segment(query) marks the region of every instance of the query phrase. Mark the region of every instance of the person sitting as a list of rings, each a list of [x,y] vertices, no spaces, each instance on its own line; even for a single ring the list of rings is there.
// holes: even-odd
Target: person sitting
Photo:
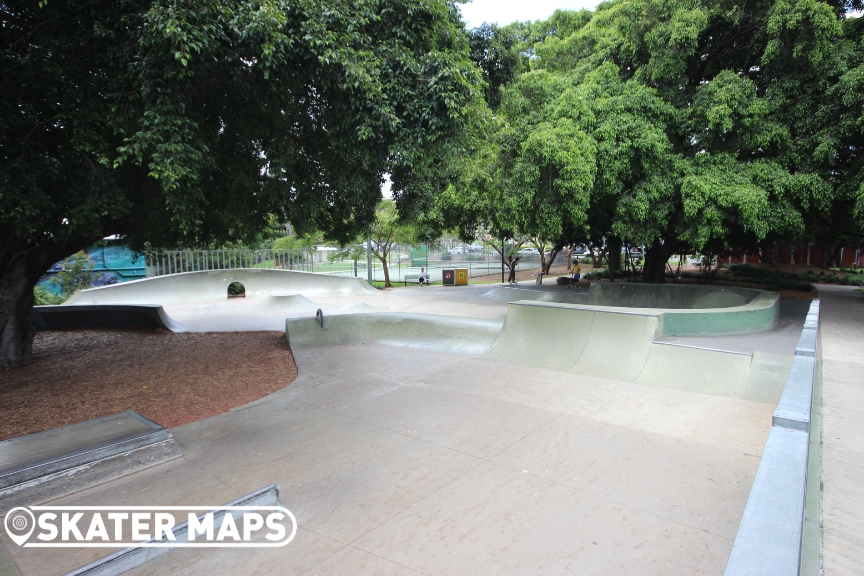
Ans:
[[[568,289],[575,284],[576,288],[579,289],[579,282],[581,278],[581,266],[578,260],[574,258],[573,263],[572,273],[573,273],[570,285],[568,285]]]
[[[421,270],[418,277],[419,284],[421,288],[426,280],[427,275],[425,271],[425,268],[421,267]]]

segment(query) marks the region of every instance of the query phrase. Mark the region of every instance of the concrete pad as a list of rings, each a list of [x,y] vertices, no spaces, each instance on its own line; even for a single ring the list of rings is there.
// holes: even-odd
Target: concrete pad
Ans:
[[[522,574],[531,573],[554,574],[690,574],[698,570],[716,571],[725,559],[730,542],[726,539],[645,513],[622,504],[568,487],[525,472],[490,463],[482,465],[356,542],[356,547],[419,571],[432,574]]]
[[[599,423],[590,419],[567,415],[562,415],[496,456],[491,460],[516,470],[522,470],[570,487],[729,539],[734,538],[758,464],[758,460],[731,449],[690,442],[656,433],[636,431],[626,426]]]

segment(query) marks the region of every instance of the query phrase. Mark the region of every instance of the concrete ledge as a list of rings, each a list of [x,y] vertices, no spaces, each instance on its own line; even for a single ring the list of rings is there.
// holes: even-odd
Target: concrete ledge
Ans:
[[[813,408],[813,392],[816,375],[816,350],[818,345],[819,301],[813,300],[779,404],[773,415],[772,426],[724,574],[728,576],[761,575],[770,576],[798,576],[801,567],[810,451],[812,438],[810,425]],[[808,510],[808,515],[819,514]],[[819,477],[810,480],[818,483]]]
[[[123,549],[102,558],[68,573],[64,576],[113,576],[125,573],[141,566],[149,561],[162,556],[172,551],[173,547],[160,548],[135,546]],[[281,506],[281,490],[277,484],[271,484],[226,504],[225,506]],[[173,531],[178,543],[188,542],[188,523],[184,522],[176,527]],[[214,511],[214,525],[217,530],[226,513],[225,511]],[[163,542],[168,541],[164,538],[159,540],[152,539],[147,543]],[[198,516],[201,520],[207,512]],[[237,516],[232,514],[236,520]]]
[[[803,523],[803,507],[806,488],[809,436],[807,432],[773,426],[770,432],[724,574],[726,576],[794,576],[798,574],[800,559]]]
[[[773,416],[773,426],[809,431],[815,366],[815,357],[796,355],[793,360],[782,396]]]
[[[795,355],[815,358],[816,354],[818,339],[818,330],[807,329],[803,329],[801,336],[795,350]]]
[[[179,332],[184,331],[182,327],[168,317],[161,305],[143,304],[64,304],[55,306],[35,306],[31,314],[31,325],[37,330],[108,327],[115,328],[122,327],[155,328]]]
[[[0,511],[23,505],[33,505],[93,486],[181,456],[180,451],[170,431],[131,411],[118,414],[39,433],[0,442]]]

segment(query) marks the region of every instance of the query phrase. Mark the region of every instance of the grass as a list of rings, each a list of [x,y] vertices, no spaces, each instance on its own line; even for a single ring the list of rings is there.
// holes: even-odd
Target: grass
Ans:
[[[863,296],[864,294],[864,289],[856,289],[855,291],[862,294]]]

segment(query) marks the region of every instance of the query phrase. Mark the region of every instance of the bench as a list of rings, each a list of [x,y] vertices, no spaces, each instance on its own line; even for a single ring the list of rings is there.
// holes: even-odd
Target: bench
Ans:
[[[419,283],[419,274],[417,275],[404,275],[403,280],[405,287],[410,282],[415,283]],[[429,285],[429,277],[428,274],[425,278],[424,284]]]

